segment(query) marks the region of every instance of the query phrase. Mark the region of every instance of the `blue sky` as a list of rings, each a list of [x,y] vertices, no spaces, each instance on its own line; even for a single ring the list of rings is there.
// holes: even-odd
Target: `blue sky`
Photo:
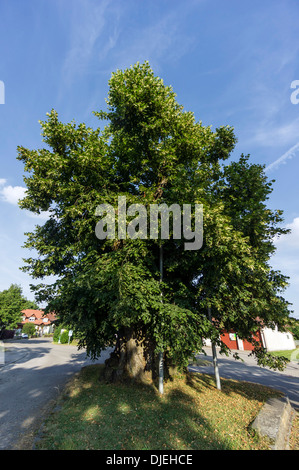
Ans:
[[[283,209],[286,225],[292,228],[292,234],[281,238],[277,243],[277,252],[272,261],[272,265],[290,277],[290,286],[284,296],[293,304],[294,316],[299,317],[299,104],[292,103],[291,96],[297,90],[291,88],[292,81],[299,80],[299,0],[268,0],[246,2],[239,0],[28,0],[0,0],[0,82],[5,85],[4,96],[0,103],[0,290],[8,288],[12,282],[20,284],[26,297],[34,299],[28,286],[33,280],[19,270],[28,252],[22,248],[25,238],[24,233],[43,221],[18,208],[17,201],[24,191],[23,166],[16,158],[18,145],[33,148],[42,148],[39,123],[52,108],[56,109],[61,120],[67,122],[73,120],[97,127],[98,122],[91,112],[104,108],[108,89],[108,81],[113,71],[147,60],[157,75],[163,78],[165,84],[173,86],[178,101],[187,110],[193,111],[197,120],[215,128],[220,125],[229,125],[234,127],[238,142],[232,158],[237,159],[241,153],[250,154],[252,162],[266,164],[268,177],[276,180],[269,204],[272,209]]]

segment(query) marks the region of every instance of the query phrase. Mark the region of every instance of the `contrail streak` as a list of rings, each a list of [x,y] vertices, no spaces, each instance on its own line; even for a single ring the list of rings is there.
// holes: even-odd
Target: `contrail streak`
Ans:
[[[299,151],[299,142],[296,144],[280,157],[272,163],[265,168],[265,171],[268,171],[273,169],[277,167],[288,159],[292,158],[295,154],[298,149]]]

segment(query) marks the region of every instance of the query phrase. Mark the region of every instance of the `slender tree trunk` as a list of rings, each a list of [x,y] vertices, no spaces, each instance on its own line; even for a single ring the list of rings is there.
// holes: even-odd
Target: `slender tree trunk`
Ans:
[[[215,343],[212,340],[212,349],[213,361],[215,377],[217,389],[221,390],[221,383],[218,365],[216,349]],[[212,318],[211,311],[210,307],[208,307],[208,316],[210,321],[212,322]]]

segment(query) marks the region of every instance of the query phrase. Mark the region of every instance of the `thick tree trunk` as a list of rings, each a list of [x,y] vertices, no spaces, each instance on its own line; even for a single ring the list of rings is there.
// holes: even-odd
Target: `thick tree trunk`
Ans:
[[[151,377],[151,354],[147,343],[142,336],[138,334],[131,328],[124,328],[117,338],[117,342],[115,350],[105,362],[104,379],[110,382],[133,380],[139,382],[148,382]]]
[[[124,328],[122,332],[118,335],[117,342],[115,349],[110,356],[105,362],[104,379],[108,382],[123,382],[132,381],[144,383],[149,383],[158,379],[158,355],[154,355],[154,346],[147,340],[145,340],[143,334],[136,334],[135,330],[131,328]],[[164,379],[167,380],[178,371],[175,369],[168,359],[164,357]]]

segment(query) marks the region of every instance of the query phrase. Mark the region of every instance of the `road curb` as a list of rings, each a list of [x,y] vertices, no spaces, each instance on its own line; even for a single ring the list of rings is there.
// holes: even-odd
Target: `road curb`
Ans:
[[[295,414],[295,412],[290,403],[289,398],[285,396],[280,398],[272,398],[267,401],[253,422],[251,426],[256,432],[262,436],[265,436],[269,438],[271,442],[271,450],[289,450],[289,438],[292,421]]]

